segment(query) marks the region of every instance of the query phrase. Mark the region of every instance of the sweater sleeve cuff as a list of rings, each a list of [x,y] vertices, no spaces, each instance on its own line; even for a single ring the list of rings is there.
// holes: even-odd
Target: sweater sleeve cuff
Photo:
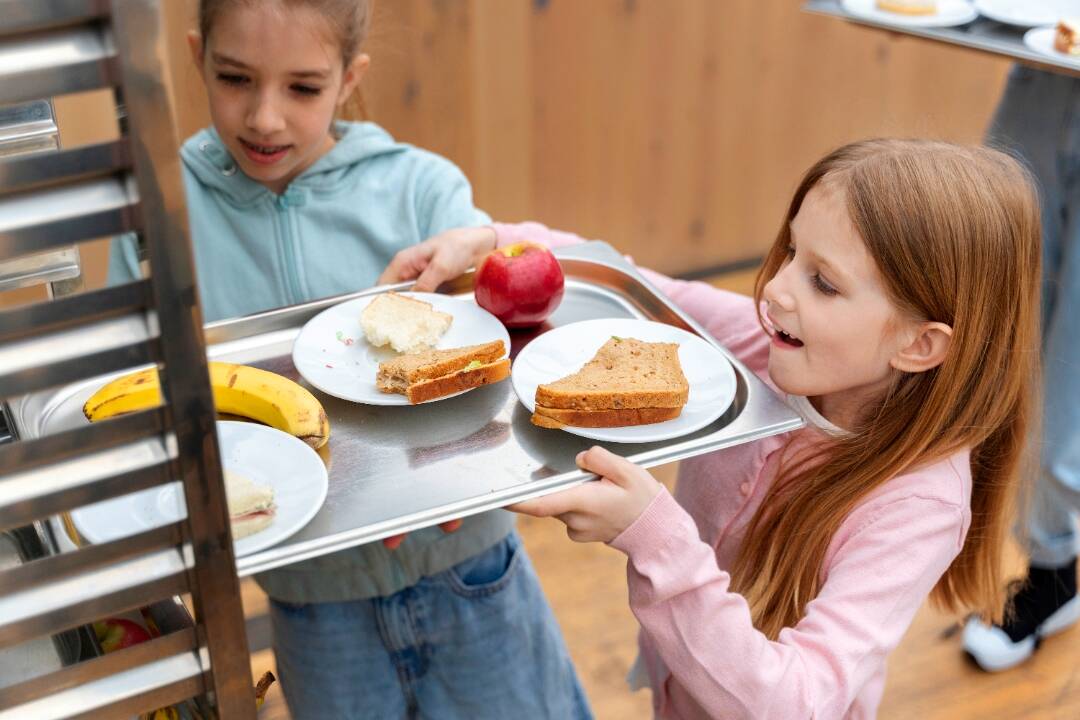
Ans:
[[[631,558],[644,558],[649,553],[659,551],[666,540],[681,526],[688,525],[693,531],[693,538],[697,538],[696,527],[692,519],[666,488],[662,487],[660,491],[637,519],[610,542],[610,546],[624,553]]]

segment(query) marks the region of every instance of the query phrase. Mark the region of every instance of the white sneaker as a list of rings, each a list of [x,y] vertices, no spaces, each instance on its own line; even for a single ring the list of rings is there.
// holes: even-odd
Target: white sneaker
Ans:
[[[984,623],[973,617],[968,620],[963,631],[963,647],[973,658],[982,669],[993,672],[1009,669],[1021,663],[1033,654],[1041,639],[1065,630],[1080,619],[1080,595],[1077,595],[1063,605],[1036,628],[1034,632],[1014,642],[1001,627]]]

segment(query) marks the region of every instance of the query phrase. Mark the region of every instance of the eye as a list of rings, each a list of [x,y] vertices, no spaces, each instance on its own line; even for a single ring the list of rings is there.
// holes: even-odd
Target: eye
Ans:
[[[819,273],[815,273],[812,277],[812,282],[816,290],[827,296],[834,296],[840,292],[824,280]]]
[[[248,78],[241,75],[225,73],[218,73],[217,78],[222,82],[229,85],[237,86],[241,86],[248,82]]]
[[[290,87],[293,91],[301,95],[310,96],[317,96],[322,92],[322,88],[308,85],[295,84]]]

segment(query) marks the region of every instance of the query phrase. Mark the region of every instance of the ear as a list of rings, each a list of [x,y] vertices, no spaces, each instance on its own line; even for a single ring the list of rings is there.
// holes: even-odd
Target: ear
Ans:
[[[203,71],[204,61],[204,46],[203,39],[199,31],[193,29],[188,32],[186,37],[192,57],[193,61],[201,76]]]
[[[890,365],[900,371],[913,373],[922,372],[935,368],[944,361],[952,339],[952,329],[948,324],[937,322],[921,322],[915,326],[913,339],[890,359]]]
[[[370,65],[370,56],[360,52],[345,69],[342,79],[342,83],[336,103],[338,107],[343,105],[353,93],[360,84]]]

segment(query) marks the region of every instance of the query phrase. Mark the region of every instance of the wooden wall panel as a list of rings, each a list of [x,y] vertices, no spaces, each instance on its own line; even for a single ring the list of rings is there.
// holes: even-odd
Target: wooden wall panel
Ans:
[[[478,204],[499,220],[537,219],[591,237],[606,238],[642,262],[673,274],[759,256],[770,243],[800,173],[827,150],[848,140],[877,135],[923,135],[977,143],[1001,88],[1007,62],[978,53],[879,32],[800,12],[792,0],[427,0],[384,0],[376,3],[375,26],[367,48],[374,61],[364,87],[366,113],[398,137],[454,159],[472,180]],[[182,127],[188,134],[207,122],[204,95],[177,30],[173,53]],[[177,23],[191,25],[196,0],[172,11]]]

